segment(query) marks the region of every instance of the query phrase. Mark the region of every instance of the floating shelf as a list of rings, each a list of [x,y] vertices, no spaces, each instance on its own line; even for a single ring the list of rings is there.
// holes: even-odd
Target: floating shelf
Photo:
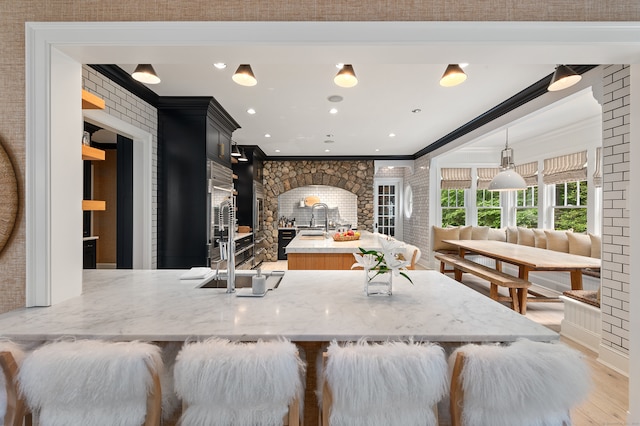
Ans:
[[[82,203],[82,207],[83,211],[102,211],[106,210],[106,201],[92,200],[83,200]]]
[[[97,96],[83,89],[82,92],[82,109],[105,109],[105,101]]]
[[[94,160],[105,160],[105,151],[100,149],[94,148],[87,145],[82,145],[82,159],[91,161]]]

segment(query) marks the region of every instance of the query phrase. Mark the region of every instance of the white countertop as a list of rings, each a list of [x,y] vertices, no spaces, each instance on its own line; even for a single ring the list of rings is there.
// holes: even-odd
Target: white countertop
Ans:
[[[334,241],[330,234],[328,238],[305,238],[304,234],[298,233],[294,239],[286,246],[286,253],[359,253],[358,247],[369,249],[378,249],[382,248],[379,238],[386,238],[381,234],[376,234],[366,231],[360,231],[361,235],[360,239],[351,241]]]
[[[164,270],[84,270],[84,295],[48,307],[19,309],[0,315],[0,335],[19,340],[41,340],[73,335],[79,338],[98,338],[128,340],[182,341],[190,337],[217,336],[240,340],[252,340],[281,335],[295,341],[309,341],[354,340],[364,336],[377,340],[413,337],[418,340],[445,342],[479,342],[512,341],[520,337],[541,341],[558,340],[558,334],[435,271],[408,271],[415,285],[400,277],[394,277],[394,296],[366,296],[363,291],[364,280],[362,271],[287,271],[278,288],[270,291],[263,298],[241,297],[226,293],[224,289],[197,289],[195,281],[180,281],[178,277],[186,271]]]

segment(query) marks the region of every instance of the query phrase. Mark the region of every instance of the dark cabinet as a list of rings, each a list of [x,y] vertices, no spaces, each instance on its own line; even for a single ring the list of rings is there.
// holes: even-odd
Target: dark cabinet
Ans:
[[[262,171],[265,155],[259,147],[255,146],[243,146],[242,148],[248,160],[247,162],[240,162],[233,164],[232,168],[234,174],[238,177],[235,183],[237,193],[236,200],[238,225],[254,226],[255,203],[254,184],[254,180],[262,185]]]
[[[83,240],[83,269],[96,269],[97,257],[96,248],[97,240]]]
[[[287,260],[286,247],[295,237],[296,233],[296,229],[278,229],[278,260]]]
[[[158,104],[158,268],[189,268],[193,266],[206,266],[208,257],[207,236],[208,223],[207,214],[207,158],[227,167],[231,168],[230,151],[231,135],[239,126],[212,97],[160,97]]]

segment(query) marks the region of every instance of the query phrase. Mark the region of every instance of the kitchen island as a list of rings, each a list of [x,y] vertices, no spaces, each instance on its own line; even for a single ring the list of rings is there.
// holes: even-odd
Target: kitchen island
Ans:
[[[400,277],[394,277],[394,295],[369,297],[363,293],[364,279],[363,271],[287,271],[276,289],[271,290],[263,297],[239,297],[251,289],[238,289],[237,294],[227,294],[224,289],[198,288],[202,281],[178,279],[186,271],[164,270],[87,270],[83,272],[84,288],[82,295],[49,307],[23,308],[0,315],[0,336],[18,340],[41,341],[68,336],[117,340],[178,341],[215,336],[236,340],[251,341],[282,336],[295,342],[305,351],[308,362],[308,382],[305,397],[305,424],[314,424],[317,420],[317,406],[315,402],[315,358],[326,343],[334,340],[351,341],[366,337],[374,341],[412,338],[418,341],[433,341],[448,346],[471,342],[510,342],[522,337],[537,341],[553,341],[559,338],[558,334],[435,271],[407,271],[415,285]]]
[[[331,231],[327,237],[320,235],[310,235],[304,232],[298,233],[294,239],[287,245],[286,250],[289,270],[349,270],[355,262],[353,255],[355,253],[360,253],[359,247],[366,249],[381,249],[380,238],[386,238],[381,234],[376,234],[366,231],[361,231],[360,239],[351,241],[335,241],[331,236]]]

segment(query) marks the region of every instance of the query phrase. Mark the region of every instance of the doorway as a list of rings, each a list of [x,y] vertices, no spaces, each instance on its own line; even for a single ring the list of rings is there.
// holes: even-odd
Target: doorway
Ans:
[[[377,225],[377,232],[393,237],[398,237],[402,238],[403,233],[402,226],[403,222],[401,210],[402,208],[402,188],[403,182],[401,178],[386,178],[382,179],[376,179],[374,185],[375,190],[374,197],[374,230]]]

